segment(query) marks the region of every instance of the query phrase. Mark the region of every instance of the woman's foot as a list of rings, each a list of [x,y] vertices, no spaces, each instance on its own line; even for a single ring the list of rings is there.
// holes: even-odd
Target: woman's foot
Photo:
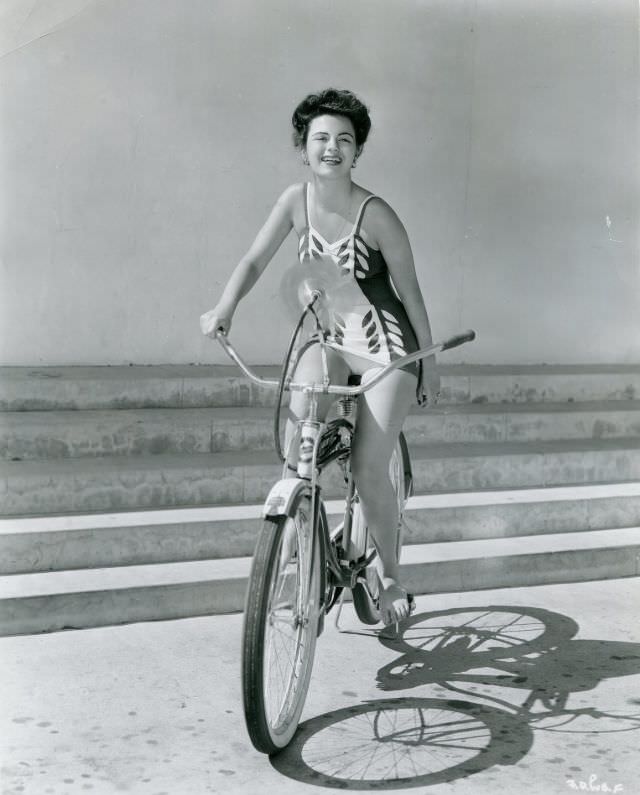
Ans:
[[[379,607],[382,620],[385,625],[389,625],[400,622],[409,616],[413,610],[415,606],[413,599],[402,586],[400,586],[393,578],[385,578],[382,582],[382,589],[379,598]]]

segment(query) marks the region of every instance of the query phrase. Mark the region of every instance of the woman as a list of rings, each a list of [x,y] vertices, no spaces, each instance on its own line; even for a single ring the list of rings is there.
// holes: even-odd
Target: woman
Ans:
[[[201,316],[201,328],[205,335],[214,336],[219,329],[228,333],[238,302],[248,293],[292,229],[298,234],[300,262],[328,259],[350,285],[332,314],[333,334],[328,360],[332,382],[345,383],[350,372],[362,375],[364,381],[388,362],[432,343],[430,324],[417,280],[411,249],[404,227],[389,205],[353,181],[351,172],[361,154],[371,126],[367,107],[350,91],[329,89],[306,97],[293,113],[294,141],[311,173],[311,181],[292,185],[280,196],[262,229],[234,271],[217,306]],[[435,402],[439,393],[439,378],[434,367],[413,365],[393,372],[361,397],[352,450],[352,468],[363,511],[380,557],[382,586],[380,606],[383,621],[388,624],[404,619],[411,611],[407,593],[399,581],[396,555],[397,509],[389,473],[389,460],[417,389],[419,403],[428,399]],[[318,345],[306,348],[296,365],[296,380],[319,380],[322,368]],[[302,412],[302,395],[292,394],[290,410],[295,419]],[[319,403],[320,415],[329,408],[330,400]]]

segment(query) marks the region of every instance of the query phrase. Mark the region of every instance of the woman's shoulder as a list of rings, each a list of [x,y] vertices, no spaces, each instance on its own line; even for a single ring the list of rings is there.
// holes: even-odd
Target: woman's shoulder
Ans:
[[[307,184],[303,182],[298,182],[289,185],[283,190],[278,199],[278,202],[290,206],[292,209],[302,198]]]
[[[366,204],[366,223],[368,228],[373,232],[382,232],[386,229],[396,227],[401,224],[399,217],[395,211],[389,203],[379,195],[368,192],[365,198]]]
[[[277,198],[274,205],[273,212],[281,216],[287,217],[295,226],[295,219],[300,211],[300,209],[303,205],[303,194],[305,183],[295,183],[286,187]]]

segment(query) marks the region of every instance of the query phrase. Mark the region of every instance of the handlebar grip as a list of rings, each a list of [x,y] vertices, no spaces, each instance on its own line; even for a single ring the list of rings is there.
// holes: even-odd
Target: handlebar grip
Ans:
[[[457,347],[467,342],[473,341],[477,335],[474,330],[469,330],[456,335],[455,335],[443,343],[440,350],[445,351]]]

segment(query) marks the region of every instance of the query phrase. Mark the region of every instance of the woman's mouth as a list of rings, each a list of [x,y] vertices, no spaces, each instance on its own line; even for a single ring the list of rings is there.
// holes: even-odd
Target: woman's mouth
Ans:
[[[330,165],[338,165],[343,161],[339,158],[331,157],[324,157],[326,158],[322,158],[322,162],[326,163]]]

